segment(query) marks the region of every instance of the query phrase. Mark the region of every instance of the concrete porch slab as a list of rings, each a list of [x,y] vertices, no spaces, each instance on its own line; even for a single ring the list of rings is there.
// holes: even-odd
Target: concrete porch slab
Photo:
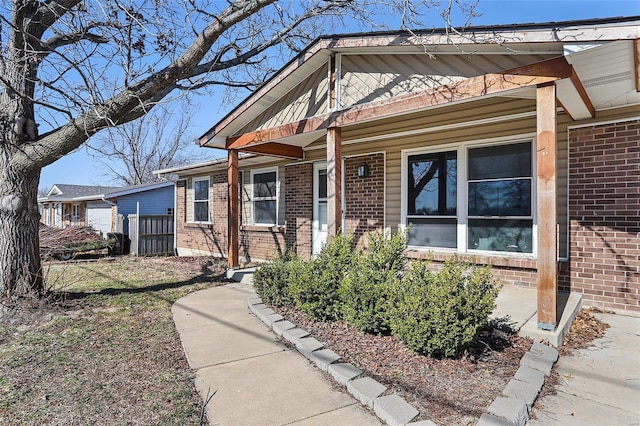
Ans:
[[[558,316],[560,319],[556,330],[552,331],[541,330],[538,327],[537,315],[528,320],[520,330],[520,335],[531,338],[537,341],[547,342],[554,347],[558,347],[562,346],[564,338],[579,311],[582,307],[582,296],[578,294],[558,293]]]
[[[248,284],[253,284],[253,274],[257,268],[255,266],[250,268],[238,269],[227,269],[227,278],[239,283]]]
[[[578,294],[558,293],[558,314],[560,321],[555,331],[547,331],[538,329],[537,312],[537,290],[533,288],[528,288],[512,286],[504,286],[501,290],[496,301],[496,307],[491,315],[491,319],[495,321],[498,326],[506,326],[525,337],[530,337],[535,340],[547,342],[556,347],[562,345],[564,337],[582,306],[582,297]]]

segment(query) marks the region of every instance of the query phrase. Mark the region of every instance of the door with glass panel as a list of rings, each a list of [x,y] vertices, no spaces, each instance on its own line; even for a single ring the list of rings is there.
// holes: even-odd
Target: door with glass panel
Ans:
[[[327,168],[325,163],[314,163],[313,172],[313,210],[312,233],[312,246],[313,254],[319,253],[324,243],[326,242],[328,233],[327,230]]]

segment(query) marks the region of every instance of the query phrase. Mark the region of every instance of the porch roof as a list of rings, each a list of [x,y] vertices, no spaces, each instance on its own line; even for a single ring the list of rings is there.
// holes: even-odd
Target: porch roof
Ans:
[[[390,32],[321,37],[201,137],[200,142],[203,146],[256,152],[268,155],[273,151],[284,157],[300,158],[304,147],[323,136],[327,127],[344,126],[451,104],[495,95],[528,98],[534,98],[536,85],[548,82],[557,82],[559,102],[574,119],[592,117],[596,110],[624,104],[640,104],[640,96],[633,82],[638,73],[638,60],[633,53],[640,38],[640,17],[623,18],[538,24],[525,24],[467,28],[463,34],[450,34],[444,29],[413,32]],[[265,128],[251,129],[251,122],[315,71],[329,62],[331,57],[336,54],[380,54],[423,53],[446,58],[465,56],[470,63],[482,55],[510,55],[518,66],[511,71],[473,64],[476,74],[431,89],[358,104]],[[526,63],[534,58],[543,59],[534,64]],[[616,67],[610,66],[615,59]]]

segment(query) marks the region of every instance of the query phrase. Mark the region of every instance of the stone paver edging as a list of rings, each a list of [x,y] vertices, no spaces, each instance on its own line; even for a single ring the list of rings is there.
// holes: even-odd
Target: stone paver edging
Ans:
[[[429,420],[410,423],[420,413],[397,394],[382,396],[387,389],[384,385],[365,375],[363,371],[348,363],[339,363],[341,357],[333,351],[323,348],[324,344],[309,336],[307,331],[299,328],[294,324],[286,320],[264,305],[259,297],[253,296],[248,299],[248,306],[251,312],[269,327],[279,336],[290,342],[296,349],[300,353],[321,370],[328,373],[336,381],[345,387],[348,392],[357,400],[374,411],[377,416],[388,425],[397,426],[403,425],[426,426],[437,426]]]
[[[342,357],[328,349],[324,349],[324,344],[311,337],[307,331],[299,328],[264,305],[258,296],[248,298],[248,308],[255,315],[278,335],[288,341],[303,355],[320,369],[332,376],[334,380],[343,385],[350,394],[364,405],[372,409],[381,420],[390,425],[437,426],[431,419],[409,423],[418,416],[419,412],[398,395],[383,395],[387,388],[382,384],[367,376],[353,365],[339,362]],[[558,359],[558,351],[550,346],[535,342],[521,360],[519,368],[503,391],[503,396],[496,398],[479,420],[477,426],[524,426],[528,420],[533,405],[542,388],[546,376],[550,375],[552,367]]]
[[[558,353],[555,348],[535,341],[530,350],[522,357],[519,368],[503,391],[503,396],[496,398],[479,420],[478,426],[493,426],[508,425],[523,426],[527,423],[533,405],[543,386],[545,377],[550,375],[553,365],[558,361]]]

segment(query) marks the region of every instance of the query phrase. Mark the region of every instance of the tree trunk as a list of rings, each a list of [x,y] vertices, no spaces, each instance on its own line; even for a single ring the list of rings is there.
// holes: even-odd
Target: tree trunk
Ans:
[[[0,301],[5,304],[11,304],[22,300],[40,298],[44,293],[44,288],[39,248],[39,214],[37,206],[37,194],[40,172],[36,171],[29,173],[13,170],[11,166],[7,164],[7,153],[3,152],[0,161],[0,214],[0,279]]]

